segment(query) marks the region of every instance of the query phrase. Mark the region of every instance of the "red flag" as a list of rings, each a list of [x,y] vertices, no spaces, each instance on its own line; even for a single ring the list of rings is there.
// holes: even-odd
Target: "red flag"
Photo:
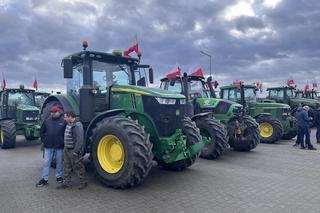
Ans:
[[[166,77],[167,78],[170,80],[176,77],[180,77],[181,75],[181,69],[178,65],[177,70],[177,71],[167,74]]]
[[[38,84],[37,79],[35,79],[33,85],[33,89],[34,87],[37,91],[38,87]]]
[[[317,89],[318,87],[317,83],[314,82],[312,85],[313,87],[313,89]]]
[[[5,90],[6,88],[6,81],[7,80],[3,79],[2,84],[2,90]]]
[[[235,81],[231,84],[235,86],[240,86],[241,85],[241,81]]]
[[[307,84],[304,89],[304,91],[305,93],[309,91],[310,90],[309,85],[310,84]]]
[[[130,56],[129,54],[133,52],[136,52],[137,56],[140,57],[141,57],[142,54],[141,53],[139,50],[139,48],[138,43],[135,43],[134,45],[129,48],[125,51],[124,52],[124,56],[130,57]]]
[[[288,79],[287,81],[287,85],[290,86],[296,83],[294,81],[293,79]]]
[[[202,69],[203,68],[199,68],[196,72],[191,73],[191,76],[195,76],[202,77],[204,76]]]

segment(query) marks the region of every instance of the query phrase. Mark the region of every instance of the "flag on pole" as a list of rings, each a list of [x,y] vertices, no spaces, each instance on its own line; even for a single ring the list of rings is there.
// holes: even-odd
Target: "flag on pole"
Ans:
[[[2,90],[5,90],[6,88],[6,82],[3,72],[2,75],[2,79],[3,77],[2,84]]]
[[[287,85],[290,86],[296,83],[294,81],[293,79],[288,79],[287,81]]]
[[[36,90],[38,90],[38,83],[36,78],[33,83],[33,88]]]
[[[125,51],[124,52],[124,56],[130,57],[130,54],[133,52],[135,52],[139,58],[140,58],[142,54],[139,50],[139,46],[137,36],[137,35],[136,33],[133,45],[130,47]]]
[[[178,66],[175,72],[170,73],[166,75],[166,79],[167,78],[170,80],[176,77],[180,77],[181,75],[181,68]]]
[[[317,82],[314,82],[312,83],[313,89],[317,90],[318,88]]]
[[[310,89],[308,82],[305,86],[304,91],[304,93],[308,92]]]
[[[203,68],[198,68],[198,70],[192,73],[191,72],[191,76],[205,77],[204,76],[202,69]]]

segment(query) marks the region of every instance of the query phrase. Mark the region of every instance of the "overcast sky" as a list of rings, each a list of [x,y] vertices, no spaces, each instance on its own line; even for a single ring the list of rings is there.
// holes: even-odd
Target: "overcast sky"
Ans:
[[[5,76],[8,86],[14,86],[21,83],[31,87],[34,77],[38,79],[40,90],[65,89],[60,64],[63,56],[81,50],[81,40],[88,40],[90,50],[107,51],[117,48],[124,50],[132,43],[134,35],[137,33],[142,56],[142,63],[153,65],[156,81],[173,69],[176,64],[180,65],[183,71],[189,71],[201,66],[207,75],[209,71],[209,57],[200,54],[200,50],[212,54],[212,69],[214,78],[219,81],[221,85],[230,83],[235,80],[244,80],[248,83],[259,81],[264,82],[264,88],[269,85],[283,85],[288,78],[293,78],[300,88],[316,79],[319,83],[320,55],[320,0],[222,0],[201,1],[187,0],[90,0],[0,0],[0,70]]]

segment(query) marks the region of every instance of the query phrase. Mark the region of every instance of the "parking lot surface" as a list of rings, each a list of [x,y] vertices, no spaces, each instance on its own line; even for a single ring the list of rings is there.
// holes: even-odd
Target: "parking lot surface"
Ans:
[[[272,212],[320,212],[320,151],[301,150],[293,147],[294,140],[281,141],[276,144],[261,144],[253,151],[246,153],[236,152],[230,149],[218,160],[213,161],[200,159],[190,168],[182,172],[171,172],[162,170],[157,167],[153,168],[143,185],[127,190],[116,190],[108,188],[99,183],[88,166],[89,185],[85,190],[79,191],[76,186],[79,182],[75,177],[73,189],[60,190],[56,189],[57,184],[52,169],[48,186],[36,189],[35,184],[40,178],[42,170],[42,153],[38,142],[25,142],[23,138],[18,138],[16,149],[6,150],[0,150],[0,213],[9,213],[28,212],[32,213],[63,212],[69,213],[74,212],[140,212],[172,212],[176,213],[189,212]]]

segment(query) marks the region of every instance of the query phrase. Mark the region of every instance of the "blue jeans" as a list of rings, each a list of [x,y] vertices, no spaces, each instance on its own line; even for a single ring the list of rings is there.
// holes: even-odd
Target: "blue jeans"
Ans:
[[[317,126],[316,138],[317,142],[320,142],[320,125]]]
[[[299,133],[298,133],[299,135],[298,136],[299,142],[301,146],[305,146],[304,145],[306,142],[306,144],[308,147],[313,145],[311,145],[310,135],[310,131],[309,127],[305,126],[301,127],[299,127]],[[305,142],[304,144],[304,136],[305,138]]]
[[[63,149],[44,148],[44,165],[42,178],[47,181],[48,181],[49,173],[54,153],[55,152],[56,165],[55,176],[58,177],[62,177],[63,175]]]

